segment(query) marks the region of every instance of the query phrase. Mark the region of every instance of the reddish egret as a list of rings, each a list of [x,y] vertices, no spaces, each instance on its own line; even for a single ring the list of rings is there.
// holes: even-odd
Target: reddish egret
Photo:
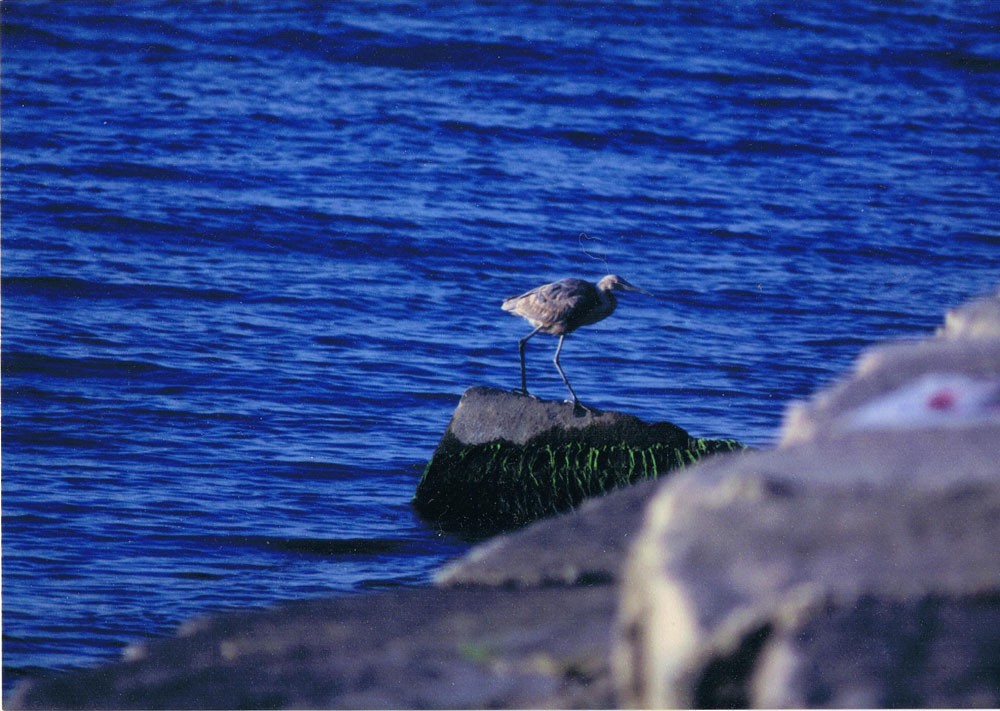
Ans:
[[[579,408],[581,404],[560,365],[559,358],[565,337],[580,327],[595,323],[611,315],[617,306],[614,291],[633,291],[651,295],[616,275],[607,275],[596,284],[574,278],[568,278],[537,287],[519,296],[508,298],[502,304],[502,309],[525,318],[535,329],[519,342],[519,350],[521,370],[521,393],[528,394],[526,383],[525,350],[527,341],[539,332],[560,336],[554,358],[554,364],[573,399],[574,405]]]

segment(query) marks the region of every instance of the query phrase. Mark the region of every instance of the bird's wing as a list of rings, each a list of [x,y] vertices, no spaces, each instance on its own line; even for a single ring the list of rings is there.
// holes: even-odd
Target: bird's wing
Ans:
[[[581,311],[585,311],[594,299],[594,287],[584,280],[570,278],[540,286],[505,302],[504,306],[524,316],[549,324],[561,322]]]
[[[574,279],[564,279],[561,281],[555,281],[549,284],[543,284],[516,296],[510,296],[503,300],[503,307],[509,311],[517,306],[528,302],[547,303],[551,301],[555,296],[555,292],[559,290],[564,286],[565,282],[572,281],[579,281]]]

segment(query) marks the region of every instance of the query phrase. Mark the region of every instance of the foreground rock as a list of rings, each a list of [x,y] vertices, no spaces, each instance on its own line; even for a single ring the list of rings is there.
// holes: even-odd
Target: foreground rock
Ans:
[[[817,438],[837,437],[850,432],[889,430],[895,431],[966,427],[997,420],[1000,410],[1000,295],[994,296],[977,299],[949,311],[936,337],[887,345],[869,350],[860,357],[852,376],[806,403],[794,404],[789,408],[781,439],[782,446]]]
[[[460,590],[420,589],[294,604],[263,612],[224,615],[188,625],[177,638],[157,642],[131,652],[131,660],[20,687],[12,708],[88,709],[277,708],[427,708],[606,707],[614,703],[607,659],[616,598],[611,587],[603,586],[591,589],[511,591],[484,588]]]
[[[646,524],[625,573],[615,664],[621,703],[657,707],[787,707],[1000,706],[1000,438],[1000,340],[993,329],[973,325],[1000,323],[1000,301],[976,301],[974,318],[934,339],[873,350],[862,358],[855,376],[791,413],[781,449],[710,462],[678,475],[653,498],[646,512]]]
[[[647,510],[647,527],[632,554],[623,595],[618,664],[623,699],[629,704],[657,707],[965,706],[1000,703],[1000,555],[996,543],[1000,538],[1000,426],[970,430],[941,430],[918,437],[896,432],[858,433],[840,440],[821,440],[791,448],[705,464],[662,490]],[[929,676],[936,676],[934,695],[925,687]],[[992,631],[977,637],[969,625]]]
[[[618,584],[626,555],[640,529],[645,506],[658,489],[656,481],[647,481],[586,502],[573,512],[541,521],[523,529],[496,537],[474,548],[465,556],[440,570],[435,581],[444,586],[474,585],[513,588]]]
[[[742,448],[735,440],[695,439],[678,426],[665,422],[648,424],[631,415],[615,412],[579,411],[570,403],[543,401],[533,397],[484,387],[473,387],[464,394],[439,445],[418,484],[413,503],[419,513],[442,528],[473,536],[486,535],[523,526],[532,521],[574,508],[583,500],[639,481],[656,478],[672,470],[697,461],[707,455]]]

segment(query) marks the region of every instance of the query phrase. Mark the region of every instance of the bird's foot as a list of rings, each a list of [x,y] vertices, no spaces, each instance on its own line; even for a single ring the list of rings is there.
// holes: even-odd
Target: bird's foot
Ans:
[[[581,417],[587,415],[593,416],[597,414],[594,410],[584,405],[579,400],[567,401],[565,402],[572,402],[574,406],[574,416]]]

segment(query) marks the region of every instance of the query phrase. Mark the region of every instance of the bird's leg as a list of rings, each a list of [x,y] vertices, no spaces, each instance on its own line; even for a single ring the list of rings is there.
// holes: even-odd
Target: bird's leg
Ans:
[[[574,409],[578,414],[580,410],[591,412],[587,407],[582,404],[570,384],[559,362],[559,358],[565,338],[565,333],[560,338],[553,361],[557,370],[570,393],[573,399]]]
[[[526,385],[526,370],[525,353],[527,341],[541,329],[541,326],[534,329],[531,333],[519,341],[519,350],[521,373],[521,387],[520,392],[525,395],[529,395]]]

